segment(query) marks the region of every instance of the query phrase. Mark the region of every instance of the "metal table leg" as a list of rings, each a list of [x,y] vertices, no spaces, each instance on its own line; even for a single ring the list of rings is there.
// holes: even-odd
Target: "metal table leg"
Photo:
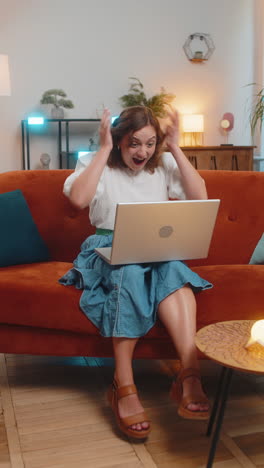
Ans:
[[[210,417],[207,428],[206,436],[210,437],[211,435],[213,426],[215,421],[215,417],[216,417],[222,393],[223,385],[224,385],[227,368],[223,366],[222,366],[220,375],[219,377],[217,389],[212,409]]]
[[[212,429],[216,415],[217,414],[216,422],[211,444],[208,458],[207,463],[207,468],[211,468],[213,465],[214,458],[217,445],[219,438],[223,420],[225,409],[230,387],[233,370],[230,368],[226,368],[224,367],[221,373],[220,379],[213,407],[211,416],[208,424],[207,435],[211,434]]]

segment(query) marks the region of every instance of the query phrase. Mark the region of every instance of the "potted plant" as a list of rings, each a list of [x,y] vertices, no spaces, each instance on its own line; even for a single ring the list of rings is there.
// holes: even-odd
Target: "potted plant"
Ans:
[[[253,107],[250,116],[250,123],[252,139],[254,137],[257,126],[259,123],[259,128],[261,132],[262,128],[262,124],[264,116],[264,88],[262,87],[259,92],[256,93],[258,94],[254,94],[254,98]],[[256,85],[256,83],[252,83],[251,85]]]
[[[172,102],[176,96],[171,93],[166,93],[164,88],[161,88],[161,92],[149,98],[146,96],[142,82],[136,77],[131,77],[128,79],[132,80],[128,93],[120,97],[119,100],[122,106],[122,107],[126,107],[139,105],[143,105],[151,108],[154,113],[157,117],[162,118],[166,117],[167,113],[167,106],[171,107]]]
[[[43,93],[40,103],[43,104],[53,104],[53,106],[51,110],[51,114],[52,118],[57,118],[61,119],[64,117],[64,113],[63,108],[73,108],[74,106],[72,101],[68,99],[64,99],[68,96],[67,95],[63,90],[59,89],[50,89]]]

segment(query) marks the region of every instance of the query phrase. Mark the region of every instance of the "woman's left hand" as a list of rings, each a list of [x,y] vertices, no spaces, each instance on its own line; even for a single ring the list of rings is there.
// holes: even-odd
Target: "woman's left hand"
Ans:
[[[165,143],[169,151],[173,152],[174,149],[179,146],[179,115],[177,111],[173,111],[175,112],[169,112],[168,114],[170,119],[170,123],[167,126],[165,134]]]
[[[110,118],[110,114],[111,116],[109,109],[104,109],[99,129],[100,143],[100,147],[102,148],[106,148],[110,152],[113,146],[111,131],[110,126],[111,128]]]

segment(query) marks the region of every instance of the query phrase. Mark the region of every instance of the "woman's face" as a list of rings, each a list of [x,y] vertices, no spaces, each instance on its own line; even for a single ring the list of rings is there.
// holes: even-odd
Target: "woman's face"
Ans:
[[[157,138],[155,129],[150,125],[148,125],[135,132],[131,135],[125,135],[119,144],[123,161],[127,167],[134,171],[139,171],[143,169],[148,161],[153,155],[155,151],[156,147],[156,142]]]

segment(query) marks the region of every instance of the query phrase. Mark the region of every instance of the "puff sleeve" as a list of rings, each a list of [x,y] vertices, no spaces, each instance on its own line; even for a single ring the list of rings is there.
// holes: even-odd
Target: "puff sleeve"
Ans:
[[[75,170],[65,181],[64,183],[63,192],[67,197],[69,197],[71,189],[73,183],[77,178],[84,170],[90,163],[95,153],[87,153],[79,158],[76,165]]]
[[[164,153],[162,158],[163,160],[163,167],[164,167],[167,186],[169,198],[176,199],[186,199],[186,194],[183,187],[181,175],[177,164],[171,153]]]

